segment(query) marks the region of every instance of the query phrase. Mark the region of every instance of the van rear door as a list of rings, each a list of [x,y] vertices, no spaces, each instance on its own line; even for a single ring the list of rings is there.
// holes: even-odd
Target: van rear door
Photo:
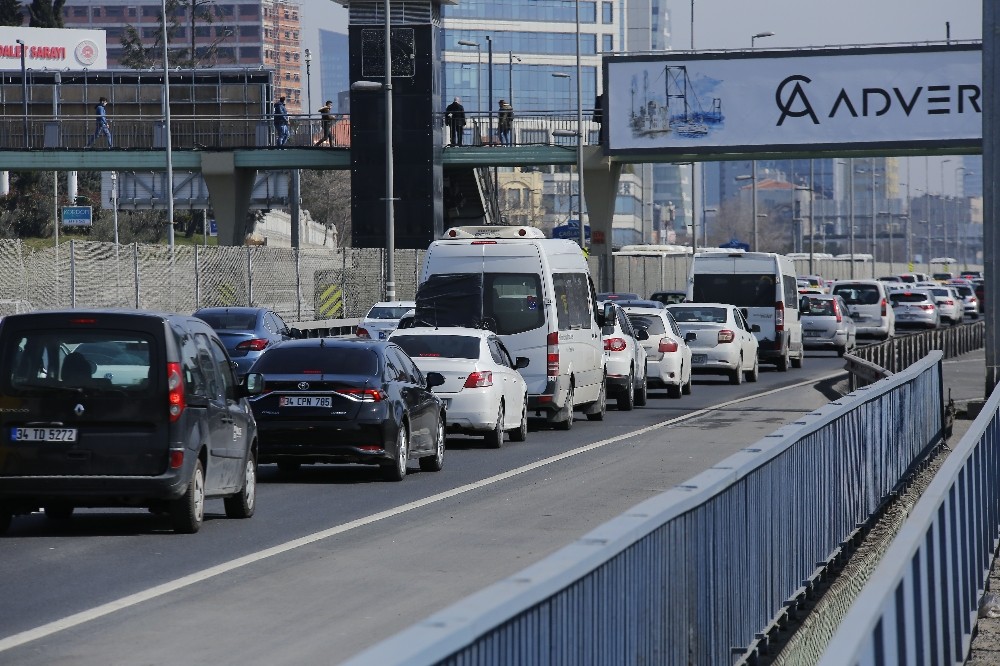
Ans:
[[[691,298],[695,302],[731,304],[745,309],[748,324],[760,326],[760,330],[754,334],[762,344],[777,342],[776,323],[776,303],[783,300],[774,259],[738,256],[695,258]]]
[[[160,318],[83,312],[20,315],[6,319],[0,333],[0,403],[6,407],[0,411],[0,476],[73,476],[77,475],[152,476],[163,474],[168,464],[169,419],[167,409],[165,327]]]

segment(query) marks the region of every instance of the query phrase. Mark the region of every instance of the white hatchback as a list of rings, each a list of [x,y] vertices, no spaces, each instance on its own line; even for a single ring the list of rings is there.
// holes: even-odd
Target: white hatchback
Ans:
[[[646,374],[647,354],[641,342],[648,338],[648,334],[640,329],[635,331],[624,309],[612,301],[605,301],[603,305],[604,325],[602,332],[606,360],[607,388],[609,394],[617,397],[617,406],[620,411],[631,411],[635,405],[644,406],[647,401],[647,378]]]
[[[529,365],[526,357],[512,358],[500,338],[489,330],[454,327],[418,327],[395,330],[388,338],[404,350],[422,372],[438,372],[444,377],[445,383],[432,389],[445,403],[448,428],[454,432],[482,435],[490,448],[501,448],[506,432],[513,441],[524,441],[527,436],[527,385],[518,370]]]
[[[415,301],[393,301],[391,302],[379,302],[373,305],[366,315],[359,323],[356,329],[356,335],[359,337],[382,340],[386,339],[392,331],[396,329],[402,317],[415,308]]]
[[[649,338],[641,342],[647,354],[647,380],[650,387],[666,387],[668,394],[671,398],[680,398],[682,394],[689,394],[691,390],[692,353],[679,330],[673,316],[665,309],[625,306],[625,310],[634,329],[645,331]]]

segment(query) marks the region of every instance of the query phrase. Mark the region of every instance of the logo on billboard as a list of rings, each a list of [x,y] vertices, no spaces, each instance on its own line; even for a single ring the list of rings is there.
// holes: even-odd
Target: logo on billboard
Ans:
[[[86,66],[94,64],[98,57],[98,46],[94,41],[88,40],[82,40],[76,47],[74,53],[77,61]]]

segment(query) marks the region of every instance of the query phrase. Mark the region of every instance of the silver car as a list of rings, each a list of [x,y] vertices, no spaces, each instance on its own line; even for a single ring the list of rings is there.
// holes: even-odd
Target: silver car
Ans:
[[[835,295],[813,295],[803,296],[803,305],[808,300],[808,308],[801,308],[804,346],[808,349],[834,349],[841,356],[856,347],[856,326],[842,297]]]
[[[913,326],[931,328],[937,328],[940,322],[940,317],[934,295],[927,289],[893,292],[889,296],[896,318],[897,323],[901,326]]]
[[[700,374],[723,374],[729,377],[730,383],[740,384],[744,377],[751,382],[757,381],[759,374],[759,344],[754,333],[760,330],[758,325],[749,325],[739,308],[730,304],[708,303],[684,303],[667,306],[667,310],[673,315],[679,329],[692,351],[692,372]]]

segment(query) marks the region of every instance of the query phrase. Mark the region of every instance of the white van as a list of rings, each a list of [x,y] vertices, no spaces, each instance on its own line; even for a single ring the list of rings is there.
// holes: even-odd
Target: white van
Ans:
[[[544,417],[561,429],[572,428],[574,410],[583,411],[590,420],[603,420],[606,401],[605,360],[602,332],[603,314],[598,308],[588,265],[580,247],[571,240],[545,238],[541,231],[532,227],[457,227],[447,230],[444,238],[429,245],[417,293],[414,325],[485,327],[497,332],[512,355],[527,357],[530,363],[520,371],[527,385],[529,415]]]
[[[731,304],[742,308],[749,326],[757,325],[761,329],[755,333],[759,343],[759,357],[762,362],[774,363],[780,371],[786,371],[790,363],[797,368],[802,366],[804,350],[795,263],[785,255],[737,250],[701,252],[694,255],[687,293],[687,301]]]

